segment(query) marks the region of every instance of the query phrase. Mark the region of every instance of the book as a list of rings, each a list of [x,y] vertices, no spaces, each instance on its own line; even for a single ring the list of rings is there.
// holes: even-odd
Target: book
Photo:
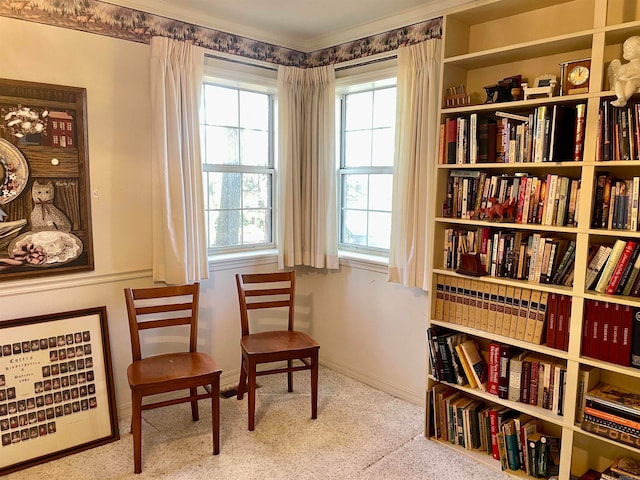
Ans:
[[[480,353],[478,346],[473,340],[467,340],[459,344],[463,355],[465,356],[468,363],[471,368],[472,374],[480,389],[484,391],[487,391],[488,371],[488,367],[486,361]]]
[[[498,396],[499,379],[500,373],[500,344],[496,342],[490,342],[488,346],[488,376],[487,389],[488,393]]]
[[[593,366],[581,366],[578,373],[578,383],[576,399],[576,409],[575,422],[579,424],[582,422],[584,415],[584,410],[586,403],[586,393],[594,388],[600,381],[600,369]]]
[[[591,263],[588,267],[586,276],[585,285],[586,289],[592,289],[596,280],[598,277],[604,265],[607,261],[613,249],[612,246],[605,245],[601,245],[598,250]]]
[[[505,422],[502,428],[503,432],[507,458],[508,462],[508,468],[512,470],[520,470],[520,458],[518,448],[517,432],[514,420],[510,419]]]
[[[634,480],[640,480],[640,463],[638,460],[627,457],[618,457],[609,468],[620,475],[630,476]]]
[[[590,421],[586,418],[582,420],[581,428],[586,431],[602,437],[608,438],[611,440],[631,446],[637,449],[640,449],[640,437],[635,436],[609,426],[603,425]]]
[[[472,368],[468,361],[467,357],[465,356],[461,346],[458,344],[454,347],[457,354],[466,377],[469,384],[470,388],[477,388],[478,386],[475,375],[473,375]]]
[[[634,315],[634,309],[628,305],[623,305],[620,320],[620,350],[618,353],[618,358],[617,362],[618,364],[626,367],[631,365],[631,355],[633,340]]]
[[[522,367],[524,359],[528,353],[526,350],[521,352],[517,352],[510,357],[509,362],[509,376],[507,394],[507,399],[511,401],[520,402],[522,378]]]
[[[548,295],[547,316],[546,341],[547,346],[553,348],[557,348],[555,341],[555,337],[557,325],[557,309],[558,293],[553,292]]]
[[[606,294],[612,295],[616,292],[624,271],[629,263],[635,249],[637,245],[640,246],[640,243],[628,240],[624,246],[608,283],[605,290]]]
[[[630,350],[630,366],[637,368],[640,368],[640,309],[636,307],[631,310],[631,307],[627,306],[631,311],[632,331]],[[629,313],[628,310],[623,310],[623,321],[628,322]]]
[[[540,299],[538,303],[538,308],[536,314],[537,317],[534,332],[532,343],[536,344],[538,345],[542,343],[543,335],[545,331],[546,320],[547,316],[547,308],[549,293],[547,292],[540,292]],[[568,334],[565,340],[565,345],[563,345],[563,350],[568,350]],[[567,310],[570,312],[570,305]]]
[[[617,264],[625,248],[627,241],[621,239],[617,239],[607,260],[603,268],[599,279],[594,289],[597,293],[604,293],[615,270]]]

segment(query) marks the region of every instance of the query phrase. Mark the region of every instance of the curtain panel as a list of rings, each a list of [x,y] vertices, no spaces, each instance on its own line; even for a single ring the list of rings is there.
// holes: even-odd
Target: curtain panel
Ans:
[[[280,268],[302,265],[318,268],[338,269],[336,196],[334,123],[335,115],[335,75],[333,65],[308,69],[280,66],[278,72],[279,146],[279,169],[278,208],[279,222],[278,243]]]
[[[424,42],[398,49],[397,104],[395,155],[393,177],[392,220],[388,280],[412,288],[428,289],[430,284],[431,240],[428,218],[436,213],[427,208],[434,203],[429,198],[437,158],[438,140],[438,116],[439,96],[438,91],[441,57],[441,39],[432,39]]]
[[[201,162],[199,112],[203,74],[204,48],[162,37],[154,37],[151,41],[151,58],[150,65],[151,77],[152,153],[153,281],[171,284],[182,284],[208,278],[208,271]]]

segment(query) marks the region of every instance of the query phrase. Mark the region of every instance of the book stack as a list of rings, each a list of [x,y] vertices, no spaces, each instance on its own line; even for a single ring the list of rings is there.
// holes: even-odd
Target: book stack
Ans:
[[[625,178],[616,178],[605,172],[598,173],[594,195],[592,214],[591,227],[632,231],[638,231],[638,208],[640,193],[640,177]]]
[[[611,295],[623,295],[640,297],[640,241],[619,239],[613,244],[591,245],[585,283],[587,289]]]
[[[492,276],[532,281],[537,283],[573,286],[576,242],[562,237],[504,229],[495,229],[488,227],[479,227],[475,229],[450,227],[445,229],[443,251],[443,267],[449,269],[459,268],[461,255],[467,253],[478,254],[486,273]]]
[[[568,351],[568,336],[572,297],[555,293],[543,292],[524,287],[492,283],[468,277],[439,274],[436,277],[436,299],[434,303],[433,319],[440,321],[447,322],[540,345],[546,337],[548,347]]]
[[[599,112],[599,121],[598,142],[596,152],[596,161],[625,160],[637,159],[640,151],[640,132],[638,127],[640,118],[640,104],[629,102],[625,107],[613,108],[609,99],[602,99]]]
[[[542,424],[540,420],[506,407],[485,404],[482,400],[468,396],[452,387],[440,383],[432,388],[432,410],[434,422],[434,437],[469,450],[483,452],[501,462],[503,470],[522,471],[531,476],[540,478],[558,474],[560,445],[559,438],[545,434],[542,430]]]
[[[587,431],[636,448],[640,448],[640,394],[634,393],[625,389],[605,383],[600,383],[593,389],[588,391],[585,397],[585,404],[581,428]]]
[[[585,311],[583,322],[581,345],[582,355],[623,366],[630,366],[632,350],[640,350],[640,328],[636,327],[634,319],[635,313],[634,308],[628,305],[615,304],[599,300],[587,300],[585,302]],[[638,345],[634,346],[637,341]]]
[[[508,221],[520,224],[536,224],[552,226],[577,226],[576,214],[580,189],[580,179],[553,174],[540,177],[523,173],[492,175],[476,170],[452,170],[448,179],[446,196],[442,208],[443,217],[470,219]]]
[[[584,132],[586,104],[579,103],[570,105],[539,106],[529,113],[520,114],[509,112],[497,111],[490,115],[473,113],[469,115],[447,118],[440,126],[440,139],[439,160],[441,164],[508,163],[529,163],[575,161],[581,161],[583,154]]]
[[[480,389],[501,398],[550,410],[559,415],[563,416],[566,382],[566,365],[515,348],[509,345],[493,342],[489,344],[487,353],[481,351],[477,343],[463,334],[439,327],[430,327],[427,331],[431,363],[431,374],[437,381]]]
[[[640,464],[637,460],[626,457],[622,457],[616,459],[602,474],[600,478],[603,480],[640,480]]]

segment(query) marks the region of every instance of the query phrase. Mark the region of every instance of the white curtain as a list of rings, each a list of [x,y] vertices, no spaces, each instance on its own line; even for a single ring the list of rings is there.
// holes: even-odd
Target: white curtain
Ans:
[[[434,39],[398,49],[397,104],[395,155],[393,179],[392,222],[388,280],[411,288],[416,287],[427,291],[429,283],[431,239],[428,230],[429,226],[428,217],[435,214],[429,197],[438,147],[438,114],[439,98],[438,94],[441,40]]]
[[[153,242],[153,281],[171,284],[182,284],[208,278],[203,190],[201,164],[199,113],[204,57],[204,50],[200,47],[162,37],[154,37],[151,41],[151,63],[152,162]]]
[[[334,125],[335,109],[335,75],[333,66],[304,69],[280,66],[278,72],[279,150],[280,179],[279,184],[279,268],[303,265],[319,268],[338,269],[337,233],[336,188],[334,159],[335,155]]]

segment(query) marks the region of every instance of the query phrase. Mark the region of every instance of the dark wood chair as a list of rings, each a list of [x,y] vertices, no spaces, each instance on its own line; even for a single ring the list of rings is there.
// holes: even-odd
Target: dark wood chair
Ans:
[[[128,366],[127,375],[132,394],[132,413],[131,428],[134,444],[134,473],[141,473],[142,445],[142,411],[190,401],[193,421],[199,420],[198,399],[211,398],[213,439],[213,455],[219,454],[219,395],[221,370],[209,355],[197,351],[197,335],[199,283],[188,285],[136,289],[126,288],[124,291],[131,336],[133,362]],[[141,351],[140,330],[157,329],[184,325],[189,331],[188,351],[160,354],[143,357]],[[143,404],[143,397],[177,391],[189,390],[188,396]],[[198,393],[198,387],[204,387],[204,393]]]
[[[237,399],[242,400],[246,388],[248,395],[248,430],[254,430],[255,422],[255,403],[256,377],[286,372],[288,376],[288,391],[293,392],[293,371],[311,370],[311,419],[317,419],[318,373],[318,355],[320,346],[316,341],[304,333],[294,330],[294,310],[295,272],[286,272],[255,274],[235,274],[239,299],[242,335],[241,341],[242,361]],[[265,331],[250,333],[249,311],[273,308],[287,308],[287,329]],[[267,369],[257,371],[257,365],[272,362],[286,363],[285,367],[277,366]]]

